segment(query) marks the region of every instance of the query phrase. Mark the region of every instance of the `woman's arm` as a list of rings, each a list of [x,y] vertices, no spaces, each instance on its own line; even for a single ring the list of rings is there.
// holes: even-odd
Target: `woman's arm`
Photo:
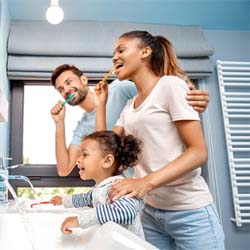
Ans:
[[[198,121],[176,121],[175,124],[177,128],[179,134],[187,150],[184,152],[177,158],[166,166],[152,173],[152,175],[148,176],[147,181],[151,184],[148,184],[154,188],[158,187],[164,184],[169,183],[176,180],[181,177],[190,172],[196,168],[199,167],[207,161],[207,149],[200,122]]]
[[[95,127],[96,131],[105,130],[106,130],[106,106],[108,95],[108,86],[107,82],[100,82],[95,86],[94,91],[95,89],[95,94],[96,114],[96,118]],[[124,131],[123,127],[118,126],[114,126],[113,131],[120,135],[121,135],[125,132]]]
[[[106,130],[106,106],[108,95],[108,85],[106,81],[100,81],[94,88],[94,95],[96,107],[96,113],[95,130],[97,131]]]
[[[199,121],[189,121],[185,120],[175,122],[176,127],[183,142],[187,150],[178,157],[167,165],[162,167],[158,170],[151,173],[142,178],[132,179],[119,180],[113,185],[109,195],[110,200],[115,200],[123,195],[127,194],[131,197],[143,197],[145,194],[162,185],[170,183],[174,181],[188,173],[198,167],[199,167],[207,161],[207,149],[202,130],[201,125]]]

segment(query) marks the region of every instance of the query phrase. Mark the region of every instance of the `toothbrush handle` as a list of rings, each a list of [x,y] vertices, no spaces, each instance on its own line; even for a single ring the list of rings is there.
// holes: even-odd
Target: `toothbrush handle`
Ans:
[[[66,104],[67,103],[72,99],[74,98],[75,94],[71,94],[62,104],[62,106],[63,108]]]

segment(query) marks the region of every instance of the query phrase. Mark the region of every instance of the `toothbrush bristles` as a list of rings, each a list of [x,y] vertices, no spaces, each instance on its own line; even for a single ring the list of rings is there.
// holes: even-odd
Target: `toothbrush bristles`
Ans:
[[[110,75],[115,73],[116,72],[115,68],[113,68],[107,73],[106,73],[102,80],[102,81],[106,81],[107,79]]]

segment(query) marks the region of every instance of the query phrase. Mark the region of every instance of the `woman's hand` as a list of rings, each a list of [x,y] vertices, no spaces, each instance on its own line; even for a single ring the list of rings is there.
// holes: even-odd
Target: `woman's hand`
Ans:
[[[62,197],[57,195],[53,197],[52,198],[50,201],[54,206],[62,205]]]
[[[69,217],[65,219],[61,226],[61,231],[65,234],[71,234],[72,232],[73,231],[68,228],[72,228],[79,227],[79,225],[78,221],[77,216],[71,216],[73,217]]]
[[[95,130],[97,131],[106,130],[106,106],[108,95],[108,85],[106,81],[100,81],[94,88],[94,98],[96,107],[96,111]]]
[[[186,100],[187,99],[189,105],[193,106],[194,109],[198,112],[204,112],[206,109],[209,103],[209,92],[204,90],[200,90],[192,89],[187,92]]]
[[[109,193],[109,198],[110,202],[112,202],[116,200],[125,195],[126,195],[131,198],[134,197],[140,198],[144,197],[147,193],[151,191],[152,189],[147,181],[147,177],[142,177],[144,178],[138,178],[134,179],[132,178],[128,178],[120,180],[115,181],[111,188],[110,192]]]
[[[108,95],[108,85],[106,81],[100,81],[99,83],[95,85],[94,90],[94,97],[96,106],[105,106],[107,101]]]

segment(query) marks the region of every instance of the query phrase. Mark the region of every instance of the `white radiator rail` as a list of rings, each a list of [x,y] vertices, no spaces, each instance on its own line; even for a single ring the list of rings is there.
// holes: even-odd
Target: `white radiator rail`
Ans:
[[[217,65],[219,85],[225,133],[231,182],[234,206],[235,218],[230,219],[235,222],[237,226],[242,226],[242,224],[250,223],[250,62],[217,61]]]

